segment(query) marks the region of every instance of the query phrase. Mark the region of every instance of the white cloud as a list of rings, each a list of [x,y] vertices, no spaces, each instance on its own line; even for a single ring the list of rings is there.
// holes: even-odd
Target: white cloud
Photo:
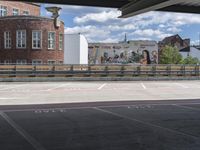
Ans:
[[[66,27],[65,32],[68,33],[83,33],[87,37],[89,41],[100,42],[109,42],[118,41],[122,41],[126,32],[129,40],[134,39],[146,39],[161,40],[165,37],[182,32],[182,26],[189,25],[200,24],[200,15],[188,14],[175,13],[159,12],[151,12],[143,14],[129,18],[122,19],[117,17],[121,14],[117,9],[101,8],[97,8],[77,6],[62,6],[63,10],[62,11],[63,16],[60,17],[65,17],[66,15],[73,14],[73,27]]]
[[[109,11],[104,11],[97,13],[89,13],[85,15],[80,17],[76,17],[74,18],[74,22],[78,24],[84,24],[90,22],[99,22],[101,23],[106,22],[112,20],[116,20],[119,15],[120,17],[120,12],[115,10],[111,10]]]

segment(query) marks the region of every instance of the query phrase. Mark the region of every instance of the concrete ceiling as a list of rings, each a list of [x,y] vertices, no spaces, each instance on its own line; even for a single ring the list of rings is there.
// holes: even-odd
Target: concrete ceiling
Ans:
[[[166,11],[173,12],[192,13],[200,13],[200,0],[19,0],[22,1],[32,2],[43,3],[62,4],[71,5],[93,6],[100,7],[104,7],[117,8],[122,11],[122,18],[130,17],[136,15],[150,11]]]

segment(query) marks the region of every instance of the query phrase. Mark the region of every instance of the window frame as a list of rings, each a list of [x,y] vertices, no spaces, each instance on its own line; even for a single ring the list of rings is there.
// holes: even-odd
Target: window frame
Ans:
[[[17,65],[23,65],[27,64],[27,59],[17,59],[16,62]],[[18,61],[25,61],[25,63],[18,63]]]
[[[19,16],[20,14],[20,9],[18,8],[12,8],[12,16]],[[16,15],[14,14],[14,10],[18,10],[18,14]]]
[[[48,50],[55,50],[56,48],[56,32],[54,31],[48,31]],[[49,40],[52,40],[50,39],[49,39],[49,35],[50,33],[54,33],[54,47],[49,47]]]
[[[16,33],[16,48],[19,49],[26,49],[27,45],[27,37],[26,30],[17,30]],[[24,43],[25,41],[24,45],[25,43],[25,47],[22,47],[23,43],[23,39],[22,35],[23,35],[22,33],[20,39],[21,43],[21,47],[19,47],[19,45],[18,40],[19,42],[18,37],[18,32],[22,32],[20,33],[25,32],[25,36]]]
[[[64,46],[64,42],[63,44],[64,38],[64,34],[63,33],[59,33],[59,50],[63,50]],[[60,35],[62,35],[62,39],[61,41]],[[62,47],[63,48],[60,47],[61,45]],[[62,41],[62,45],[61,43]]]
[[[42,59],[32,59],[32,66],[33,65],[38,65],[43,64],[43,63]],[[35,61],[40,61],[42,63],[33,63]]]
[[[11,49],[12,45],[12,43],[11,32],[9,31],[4,31],[4,49]],[[5,33],[9,33],[9,35],[7,39],[7,34]],[[7,43],[7,42],[8,42],[9,43]],[[8,44],[8,47],[7,45]]]
[[[37,50],[42,49],[42,30],[32,30],[32,49]],[[40,47],[34,47],[34,45],[33,40],[34,42],[33,33],[35,32],[40,32]],[[38,41],[38,39],[35,40]],[[36,45],[38,44],[37,42]]]
[[[23,14],[21,15],[28,16],[30,15],[30,11],[28,10],[23,10]],[[28,12],[28,14],[25,14],[25,12]]]
[[[8,7],[5,5],[0,5],[0,17],[4,17],[8,15]],[[3,6],[4,8],[5,9],[2,8]],[[4,14],[4,15],[3,16],[3,14]]]
[[[50,65],[55,65],[56,64],[56,60],[47,60],[47,64]],[[50,64],[51,63],[48,62],[55,62]]]

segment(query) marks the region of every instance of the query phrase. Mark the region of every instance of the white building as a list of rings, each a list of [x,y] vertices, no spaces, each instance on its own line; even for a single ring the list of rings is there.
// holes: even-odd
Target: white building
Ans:
[[[79,34],[65,34],[64,47],[64,64],[78,64],[76,65],[84,64],[88,64],[88,44],[87,40],[83,35]]]
[[[200,47],[189,46],[191,47],[187,47],[185,48],[180,50],[180,54],[181,54],[183,58],[187,58],[189,56],[198,58],[200,61]]]
[[[127,41],[129,42],[113,43],[89,43],[89,63],[92,64],[102,64],[109,63],[113,64],[118,63],[125,63],[125,64],[129,63],[133,64],[134,63],[150,64],[154,64],[158,63],[158,45],[156,41]]]

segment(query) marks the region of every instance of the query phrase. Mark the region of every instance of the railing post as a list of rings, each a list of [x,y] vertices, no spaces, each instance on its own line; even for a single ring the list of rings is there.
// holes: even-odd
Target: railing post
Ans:
[[[105,71],[105,75],[108,76],[109,72],[108,74],[108,66],[106,64],[104,71]]]
[[[124,72],[125,68],[123,64],[121,67],[121,76],[124,76]]]
[[[153,65],[152,68],[152,75],[155,76],[156,74],[156,65]]]
[[[141,68],[140,64],[137,68],[137,75],[140,76],[141,72]]]
[[[171,74],[171,65],[168,65],[166,69],[167,75],[170,76]]]
[[[88,65],[88,75],[91,76],[91,67],[92,66]]]
[[[199,76],[200,72],[199,73],[200,70],[199,65],[196,65],[195,68],[195,75],[198,76]]]

